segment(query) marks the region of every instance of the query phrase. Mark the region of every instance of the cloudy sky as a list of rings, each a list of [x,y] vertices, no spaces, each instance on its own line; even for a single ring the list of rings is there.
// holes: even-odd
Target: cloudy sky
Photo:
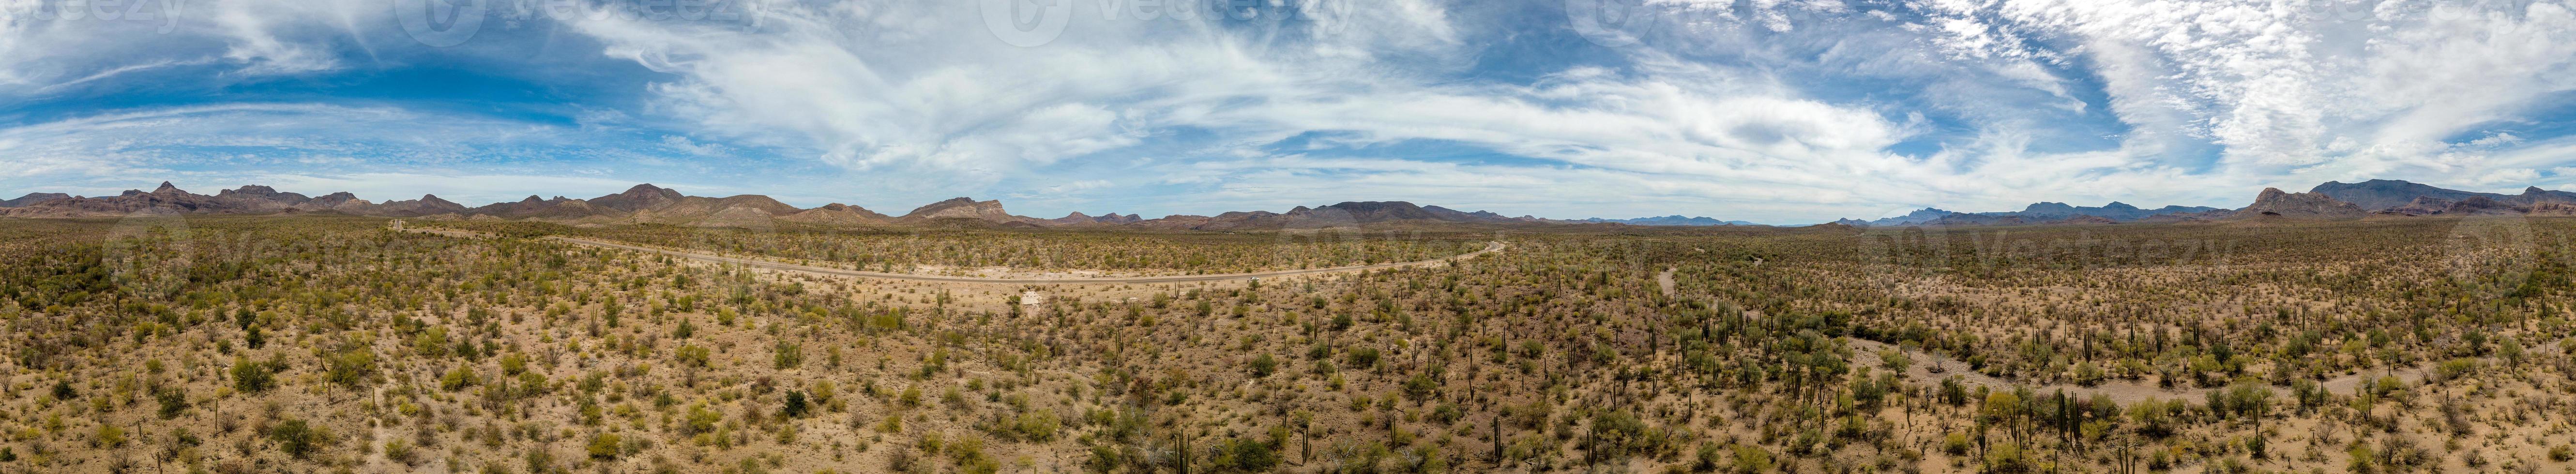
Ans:
[[[909,0],[905,1],[663,0],[631,4],[593,0],[0,0],[0,195],[43,190],[98,195],[170,181],[199,193],[254,183],[313,194],[345,190],[379,201],[431,193],[472,205],[539,194],[591,197],[647,181],[699,195],[766,194],[803,207],[839,201],[893,213],[949,196],[1001,199],[1016,213],[1050,218],[1068,212],[1208,213],[1390,199],[1564,219],[1680,214],[1787,224],[1893,215],[1928,205],[1963,211],[2010,210],[2035,201],[2242,206],[2263,186],[2302,190],[2326,180],[2402,179],[2480,191],[2576,187],[2576,10],[2565,1],[1703,0]]]

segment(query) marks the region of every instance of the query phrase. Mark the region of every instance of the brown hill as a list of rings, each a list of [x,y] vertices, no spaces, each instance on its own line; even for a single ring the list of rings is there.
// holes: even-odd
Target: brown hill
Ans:
[[[2542,202],[2533,205],[2529,215],[2562,216],[2576,216],[2576,203]]]
[[[1533,222],[1537,219],[1510,218],[1486,211],[1463,212],[1436,206],[1421,206],[1401,201],[1346,202],[1315,208],[1300,206],[1285,213],[1271,213],[1263,211],[1224,213],[1188,228],[1203,230],[1314,229],[1358,226],[1364,224],[1493,224]]]
[[[2499,207],[2526,208],[2539,203],[2576,203],[2576,193],[2528,187],[2519,195],[2454,190],[2400,180],[2375,179],[2357,183],[2326,182],[2311,189],[2311,193],[2322,194],[2340,201],[2352,203],[2363,210],[2404,215],[2432,215],[2452,204],[2481,198],[2491,200],[2494,204],[2479,203],[2471,205],[2488,213],[2503,213],[2492,209]]]
[[[163,213],[220,213],[233,214],[275,212],[284,210],[286,206],[269,200],[244,196],[229,196],[223,199],[186,192],[164,181],[153,191],[128,190],[116,197],[79,197],[45,200],[19,207],[0,209],[0,215],[22,217],[79,217],[127,215],[140,212]]]
[[[782,220],[815,224],[834,225],[863,225],[882,224],[890,222],[894,218],[861,207],[837,203],[833,203],[798,212],[781,217]]]
[[[2421,198],[2428,197],[2447,202],[2454,202],[2480,196],[2499,198],[2504,195],[2454,190],[2400,180],[2374,179],[2358,183],[2326,182],[2313,188],[2308,192],[2343,202],[2350,203],[2365,211],[2383,211],[2405,206]]]
[[[1031,218],[1008,214],[998,200],[977,201],[966,197],[958,197],[921,206],[903,216],[902,219],[915,221],[957,218],[981,220],[999,223],[1021,222],[1028,223],[1039,220]]]
[[[2377,211],[2383,214],[2417,216],[2441,214],[2447,210],[2455,201],[2429,196],[2418,196],[2414,200],[2402,205]]]
[[[1128,224],[1143,221],[1140,216],[1132,214],[1123,215],[1115,213],[1111,213],[1100,216],[1092,216],[1077,211],[1060,218],[1040,221],[1046,225],[1065,226],[1098,225],[1107,225]]]
[[[1952,214],[1923,222],[1918,225],[1927,226],[2000,226],[2023,225],[2035,222],[2018,215]]]
[[[559,195],[548,200],[533,194],[519,201],[489,204],[469,209],[461,214],[509,219],[576,220],[593,217],[617,218],[628,213],[611,208],[592,206],[585,200],[565,198]]]
[[[681,200],[686,197],[674,190],[658,187],[648,183],[637,185],[621,193],[603,196],[587,200],[590,205],[615,210],[630,212],[665,206]]]
[[[2454,203],[2444,210],[2444,214],[2455,215],[2520,215],[2529,213],[2532,208],[2504,202],[2482,196],[2465,199]]]
[[[11,207],[19,207],[50,200],[74,197],[70,195],[61,193],[29,193],[18,198],[4,200],[0,200],[0,208]]]
[[[2115,224],[2119,222],[2106,217],[2086,215],[2077,215],[2045,222],[2046,224],[2059,225],[2088,225]]]
[[[2276,188],[2265,188],[2253,204],[2239,210],[2230,216],[2230,220],[2243,220],[2269,218],[2314,219],[2358,219],[2368,214],[2352,203],[2340,201],[2321,193],[2288,193]]]
[[[741,195],[718,198],[685,195],[677,191],[648,184],[640,184],[622,192],[589,199],[571,199],[559,196],[545,200],[533,195],[516,202],[497,203],[458,212],[469,216],[605,224],[645,223],[706,226],[732,226],[763,225],[775,219],[802,213],[806,211],[760,195]]]
[[[2182,213],[2162,214],[2142,218],[2133,222],[2144,223],[2185,223],[2218,221],[2223,220],[2233,215],[2235,211],[2227,209],[2216,209],[2207,211]]]
[[[309,205],[319,206],[325,208],[334,207],[356,201],[363,201],[352,193],[343,191],[316,197],[305,203]]]
[[[465,206],[438,198],[434,195],[424,195],[418,199],[378,203],[356,198],[349,193],[341,192],[315,198],[300,206],[309,210],[327,210],[349,214],[390,217],[411,217],[461,213],[467,210]]]
[[[797,214],[805,211],[761,195],[737,195],[721,198],[682,196],[673,200],[659,201],[634,210],[627,220],[639,223],[656,223],[680,225],[729,226],[762,223],[772,219]],[[594,206],[606,206],[594,200]]]

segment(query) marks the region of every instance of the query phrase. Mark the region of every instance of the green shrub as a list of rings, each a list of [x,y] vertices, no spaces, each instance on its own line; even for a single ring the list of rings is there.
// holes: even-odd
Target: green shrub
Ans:
[[[1052,412],[1043,410],[1036,410],[1020,414],[1013,423],[1014,432],[1022,439],[1034,442],[1047,442],[1053,440],[1062,423],[1058,417]]]
[[[806,395],[800,391],[789,391],[785,396],[785,400],[781,412],[783,416],[790,418],[802,417],[808,413],[810,409]]]
[[[269,363],[252,361],[246,357],[237,356],[231,371],[236,389],[243,392],[255,393],[264,392],[274,387],[274,375],[276,368]]]
[[[774,368],[781,369],[794,368],[800,366],[803,360],[801,345],[783,341],[777,343],[773,353],[774,363]]]
[[[1365,368],[1374,366],[1380,357],[1379,350],[1369,347],[1357,347],[1346,350],[1347,360],[1352,367],[1359,368]]]
[[[683,364],[700,367],[708,367],[711,357],[711,350],[706,347],[691,345],[682,345],[675,350],[675,357]]]
[[[1217,465],[1245,472],[1265,472],[1271,470],[1280,461],[1271,444],[1247,438],[1230,439],[1222,446]]]
[[[365,383],[377,370],[375,354],[362,346],[344,351],[325,359],[326,371],[326,378],[329,382],[355,388]]]
[[[408,465],[416,464],[417,454],[410,440],[397,438],[386,442],[383,448],[385,457],[390,460]]]
[[[173,419],[185,413],[190,406],[184,391],[176,388],[165,388],[156,392],[154,396],[159,405],[158,414],[163,420]]]
[[[525,372],[527,363],[527,358],[524,354],[513,352],[502,357],[499,362],[504,374],[511,376],[517,376]]]
[[[587,445],[586,450],[589,456],[595,459],[614,460],[619,454],[619,448],[622,440],[619,435],[612,433],[600,433],[593,437]]]
[[[1278,365],[1278,361],[1270,354],[1264,353],[1256,356],[1250,363],[1251,374],[1256,378],[1265,378],[1271,375],[1276,369]]]
[[[299,459],[304,459],[320,448],[331,442],[331,437],[326,429],[309,425],[305,420],[291,419],[277,424],[270,428],[268,435],[286,455]]]
[[[112,424],[100,424],[97,429],[93,444],[98,447],[115,448],[123,446],[128,440],[124,430]]]
[[[1734,455],[1733,471],[1742,474],[1756,474],[1770,471],[1774,463],[1773,457],[1771,453],[1757,446],[1746,444],[1739,444],[1733,447]]]
[[[480,379],[469,364],[460,364],[443,375],[440,380],[442,390],[453,391],[478,384]]]

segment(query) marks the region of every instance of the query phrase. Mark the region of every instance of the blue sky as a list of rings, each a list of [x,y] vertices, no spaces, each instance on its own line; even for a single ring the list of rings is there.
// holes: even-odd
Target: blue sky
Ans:
[[[2033,201],[2241,206],[2264,186],[2300,190],[2326,180],[2403,179],[2483,192],[2576,185],[2576,12],[2557,2],[2010,0],[1658,0],[1183,2],[1108,0],[777,1],[421,0],[147,0],[115,9],[58,0],[0,0],[0,195],[44,190],[97,195],[169,181],[200,193],[252,183],[312,194],[346,190],[377,201],[433,194],[471,205],[539,194],[589,198],[647,181],[699,195],[766,194],[803,207],[839,201],[895,214],[949,196],[1001,199],[1017,214],[1198,214],[1384,199],[1559,218],[1691,215],[1789,224],[1893,215],[1924,206],[1973,211],[2014,209]]]

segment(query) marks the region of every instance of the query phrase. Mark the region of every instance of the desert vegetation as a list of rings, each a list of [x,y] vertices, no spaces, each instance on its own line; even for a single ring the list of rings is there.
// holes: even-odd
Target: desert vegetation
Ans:
[[[1419,231],[1360,232],[1356,231],[1275,232],[1255,233],[1169,232],[1099,229],[996,231],[988,229],[946,229],[934,227],[861,228],[816,226],[782,222],[762,228],[715,228],[657,225],[580,227],[540,222],[460,220],[433,225],[514,236],[559,235],[585,237],[724,255],[762,257],[795,263],[882,272],[965,275],[984,269],[1007,270],[996,274],[1072,271],[1091,276],[1146,276],[1233,273],[1364,265],[1432,259],[1474,251],[1483,244],[1473,235],[1428,235]]]
[[[0,221],[0,374],[0,469],[9,472],[1265,472],[2542,472],[2576,467],[2566,414],[2576,390],[2568,316],[2571,219],[2431,219],[2275,225],[2146,225],[1938,229],[1657,229],[1622,233],[1535,231],[1501,236],[1511,250],[1443,265],[1225,282],[1029,286],[886,281],[747,268],[537,238],[563,234],[717,253],[863,266],[995,266],[1065,271],[1209,273],[1427,259],[1463,253],[1496,235],[1428,232],[1321,239],[1303,235],[968,229],[924,233],[565,226],[487,220],[439,223],[499,235],[481,239],[391,231],[376,217],[262,216]]]

